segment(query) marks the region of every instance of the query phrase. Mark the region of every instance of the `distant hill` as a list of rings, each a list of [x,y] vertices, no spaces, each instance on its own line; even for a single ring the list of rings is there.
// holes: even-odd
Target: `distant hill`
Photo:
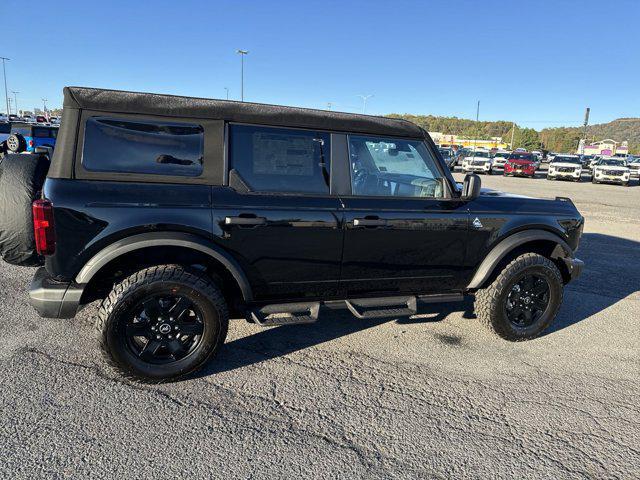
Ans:
[[[512,122],[506,121],[484,121],[476,122],[472,120],[455,117],[442,117],[430,115],[396,114],[390,114],[386,116],[394,118],[403,118],[411,121],[430,131],[435,131],[450,134],[487,139],[491,137],[500,136],[506,141],[510,140]],[[630,152],[638,154],[640,150],[640,118],[620,118],[607,123],[588,126],[588,141],[601,140],[607,138],[620,142],[625,141],[629,142]],[[556,128],[547,128],[536,132],[543,148],[550,151],[567,152],[574,151],[583,133],[583,127],[558,127]],[[518,144],[519,138],[524,142],[526,138],[532,148],[530,135],[521,135],[522,132],[532,133],[534,129],[527,129],[517,126],[515,146],[528,146]]]

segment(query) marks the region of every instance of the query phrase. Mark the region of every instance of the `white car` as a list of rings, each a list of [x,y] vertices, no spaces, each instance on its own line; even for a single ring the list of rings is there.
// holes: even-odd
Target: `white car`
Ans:
[[[579,155],[556,155],[553,160],[549,165],[549,168],[547,172],[547,180],[564,179],[569,179],[577,182],[580,181],[582,171],[582,167]]]
[[[488,174],[491,173],[492,165],[492,160],[488,151],[480,151],[478,150],[471,153],[463,159],[462,164],[462,171],[465,173],[471,172],[486,173]]]
[[[592,183],[599,183],[603,182],[610,183],[618,183],[624,186],[629,186],[630,178],[630,169],[628,168],[624,159],[609,157],[604,157],[594,166],[592,179]]]
[[[507,151],[499,151],[494,154],[492,161],[492,170],[504,170],[504,166],[506,163],[511,153]]]

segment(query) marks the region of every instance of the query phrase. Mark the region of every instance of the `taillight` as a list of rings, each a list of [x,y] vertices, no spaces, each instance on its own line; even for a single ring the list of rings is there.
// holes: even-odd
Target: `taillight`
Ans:
[[[32,206],[36,252],[41,255],[52,255],[55,251],[55,236],[54,223],[53,206],[50,201],[41,199],[33,201]]]
[[[29,147],[33,147],[34,146],[34,142],[33,140],[29,140]]]

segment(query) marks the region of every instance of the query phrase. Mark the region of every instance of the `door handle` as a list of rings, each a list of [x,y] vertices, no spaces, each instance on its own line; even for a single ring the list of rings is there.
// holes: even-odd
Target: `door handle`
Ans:
[[[388,224],[387,220],[376,218],[357,218],[353,220],[353,225],[357,227],[359,226],[366,227],[372,227],[385,226]]]
[[[236,216],[232,217],[228,215],[225,219],[225,225],[237,225],[244,226],[261,225],[265,225],[267,222],[265,217],[251,216]]]

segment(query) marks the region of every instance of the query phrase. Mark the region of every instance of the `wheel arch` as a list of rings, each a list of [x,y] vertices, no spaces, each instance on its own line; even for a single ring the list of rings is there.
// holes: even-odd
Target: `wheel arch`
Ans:
[[[190,252],[210,261],[206,263],[219,265],[235,283],[245,303],[253,300],[253,293],[247,277],[238,262],[223,249],[195,235],[178,232],[148,232],[127,237],[119,240],[106,247],[94,255],[84,266],[76,276],[75,283],[79,285],[89,286],[116,262],[137,254],[144,257],[147,251],[167,250],[166,262],[170,263],[175,260],[176,252]]]
[[[574,257],[573,251],[566,241],[556,234],[545,230],[536,229],[516,232],[499,241],[488,253],[480,264],[466,288],[470,290],[481,288],[494,276],[502,264],[511,260],[522,253],[531,252],[540,253],[554,261],[560,270],[566,284],[569,280],[571,275],[562,259]]]

